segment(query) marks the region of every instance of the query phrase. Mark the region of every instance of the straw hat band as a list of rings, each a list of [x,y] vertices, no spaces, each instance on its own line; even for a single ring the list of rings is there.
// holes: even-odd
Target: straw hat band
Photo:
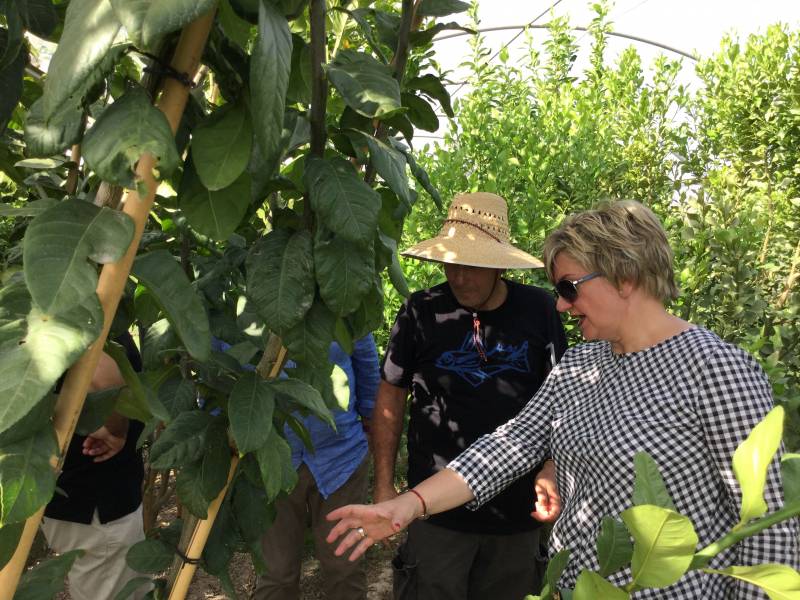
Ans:
[[[449,223],[458,223],[467,225],[475,228],[499,243],[504,243],[500,238],[488,232],[485,225],[480,225],[465,220],[449,218],[443,222],[445,226]]]

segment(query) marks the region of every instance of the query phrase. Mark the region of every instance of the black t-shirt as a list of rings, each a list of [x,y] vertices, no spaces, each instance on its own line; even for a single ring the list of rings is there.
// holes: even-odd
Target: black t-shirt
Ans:
[[[82,446],[86,436],[74,435],[71,439],[61,474],[57,481],[57,490],[45,511],[45,517],[78,523],[90,524],[96,507],[100,522],[105,523],[119,519],[135,511],[142,502],[142,492],[141,487],[144,475],[142,459],[136,448],[136,443],[144,426],[140,421],[131,420],[125,445],[116,455],[104,462],[94,463],[93,457],[82,454]],[[141,357],[130,335],[125,334],[114,340],[124,346],[129,360],[136,371],[141,371]]]
[[[413,486],[440,470],[481,435],[488,433],[515,416],[533,395],[566,349],[566,339],[553,297],[542,289],[504,280],[508,290],[507,300],[494,311],[477,311],[478,335],[485,361],[478,352],[473,312],[459,305],[447,283],[412,294],[401,308],[393,328],[382,368],[382,377],[390,384],[411,390],[411,402],[408,435],[408,485]],[[535,529],[541,524],[530,516],[535,501],[534,478],[538,468],[521,478],[476,512],[460,507],[431,517],[430,523],[465,532],[506,534]]]

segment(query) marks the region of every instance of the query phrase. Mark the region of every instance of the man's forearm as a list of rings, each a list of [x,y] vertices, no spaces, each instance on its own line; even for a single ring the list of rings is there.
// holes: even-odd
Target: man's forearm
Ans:
[[[394,476],[397,453],[403,426],[407,390],[382,381],[379,388],[371,424],[371,434],[374,465],[375,488],[379,491],[390,489],[394,484]]]

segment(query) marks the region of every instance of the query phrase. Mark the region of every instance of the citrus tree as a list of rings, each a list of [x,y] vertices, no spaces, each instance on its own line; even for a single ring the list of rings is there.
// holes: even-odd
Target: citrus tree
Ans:
[[[91,432],[112,410],[144,422],[149,468],[174,477],[178,498],[190,520],[206,523],[207,540],[200,563],[231,589],[227,566],[235,551],[251,551],[257,569],[263,568],[258,540],[271,521],[273,500],[293,487],[296,477],[283,431],[289,427],[310,443],[297,414],[313,414],[332,423],[333,396],[327,350],[334,339],[345,349],[383,323],[383,274],[403,294],[407,290],[396,254],[403,223],[424,187],[435,200],[439,197],[410,150],[415,128],[436,129],[435,104],[451,115],[450,100],[433,64],[430,41],[437,32],[458,26],[438,19],[468,7],[457,0],[350,1],[298,0],[72,0],[68,2],[25,0],[1,3],[0,76],[4,91],[0,104],[3,267],[0,316],[0,565],[27,553],[21,542],[55,491],[56,473],[50,461],[64,452],[74,429]],[[137,375],[113,342],[104,349],[117,360],[127,384],[119,393],[82,399],[105,338],[131,329],[138,335],[145,371]],[[132,548],[128,563],[143,573],[179,572],[196,561],[180,539],[180,521]],[[75,556],[69,553],[26,574],[27,597],[51,597]],[[38,37],[56,43],[46,74],[37,67]],[[287,378],[276,378],[288,358],[296,364]],[[59,397],[53,387],[70,368]],[[184,525],[184,538],[192,537],[194,525]]]

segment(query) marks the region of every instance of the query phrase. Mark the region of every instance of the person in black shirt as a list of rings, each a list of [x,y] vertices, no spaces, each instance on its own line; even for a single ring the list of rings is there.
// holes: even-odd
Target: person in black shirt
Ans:
[[[506,268],[541,268],[542,262],[509,244],[506,202],[495,194],[477,193],[455,197],[440,234],[405,251],[404,255],[443,263],[447,282],[411,295],[398,313],[384,359],[373,424],[376,503],[395,497],[394,470],[407,395],[411,395],[408,435],[408,484],[410,488],[439,471],[478,438],[515,416],[531,398],[567,347],[565,337],[553,296],[538,288],[515,283],[501,277]],[[554,520],[559,510],[551,463],[534,482],[541,465],[476,512],[458,508],[412,524],[395,560],[395,597],[434,600],[485,598],[519,599],[539,588],[542,574],[538,520]],[[535,515],[531,513],[537,501],[535,488],[544,492]]]
[[[113,413],[101,428],[87,436],[74,435],[70,442],[62,471],[57,481],[57,491],[45,510],[42,528],[50,548],[59,553],[81,548],[86,553],[76,560],[68,576],[70,595],[73,600],[111,600],[130,579],[143,575],[127,567],[125,556],[130,546],[144,538],[142,515],[142,484],[144,473],[142,459],[135,446],[144,424]],[[89,391],[94,391],[123,386],[125,382],[114,360],[103,352],[93,376]],[[141,357],[130,335],[126,334],[115,339],[123,345],[134,369],[141,372]],[[137,600],[144,597],[150,586],[143,584],[128,597]]]

